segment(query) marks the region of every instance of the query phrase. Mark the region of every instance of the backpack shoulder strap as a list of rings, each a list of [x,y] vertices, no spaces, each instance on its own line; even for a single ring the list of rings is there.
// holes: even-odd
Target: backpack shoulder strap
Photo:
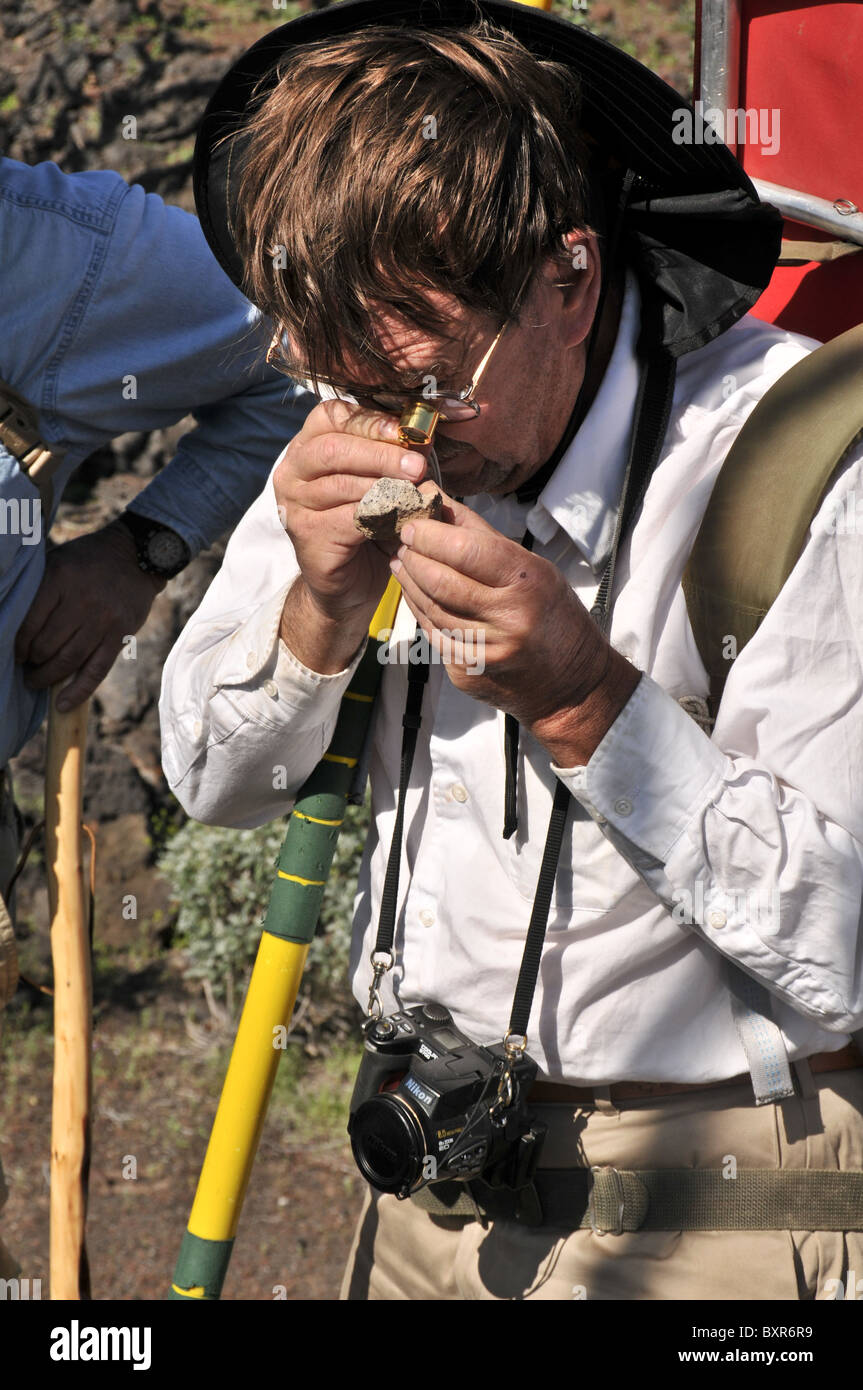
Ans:
[[[721,467],[682,580],[692,630],[710,680],[710,713],[715,717],[731,662],[753,635],[784,584],[802,550],[811,521],[833,472],[863,435],[863,328],[862,324],[822,346],[794,366],[773,385],[748,417]]]

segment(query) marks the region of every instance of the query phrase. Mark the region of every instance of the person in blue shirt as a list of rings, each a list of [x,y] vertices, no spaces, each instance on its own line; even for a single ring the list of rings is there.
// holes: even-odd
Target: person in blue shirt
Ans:
[[[14,992],[18,975],[8,891],[17,856],[17,827],[7,763],[37,731],[46,713],[50,685],[69,680],[59,705],[72,708],[91,695],[111,668],[124,637],[138,631],[167,580],[238,521],[257,495],[286,443],[299,430],[316,399],[264,364],[271,331],[215,261],[195,217],[105,170],[67,175],[51,162],[31,167],[4,157],[0,161],[0,241],[4,292],[0,299],[0,1010]],[[121,433],[169,427],[191,413],[198,423],[180,441],[176,454],[114,522],[46,553],[45,541],[65,487],[77,466],[98,447]],[[16,1265],[0,1240],[0,1277],[12,1276]],[[6,1197],[0,1168],[0,1208]]]
[[[5,291],[0,302],[0,380],[35,407],[42,442],[63,459],[51,479],[52,498],[39,514],[35,485],[6,443],[0,449],[0,769],[38,729],[47,708],[47,686],[72,676],[65,701],[70,708],[90,695],[111,668],[123,638],[143,624],[155,594],[170,576],[237,522],[261,489],[280,452],[302,424],[315,398],[265,365],[268,326],[217,265],[195,217],[107,171],[65,175],[52,162],[30,167],[5,158],[0,161],[0,237]],[[46,553],[44,541],[65,486],[80,461],[118,434],[166,427],[192,413],[198,425],[181,439],[176,455],[134,500],[119,523]]]

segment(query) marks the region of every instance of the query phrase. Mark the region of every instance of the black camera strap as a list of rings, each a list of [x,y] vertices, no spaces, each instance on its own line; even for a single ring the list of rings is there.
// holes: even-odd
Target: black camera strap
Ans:
[[[392,842],[381,899],[380,927],[375,951],[392,951],[395,915],[397,903],[405,802],[421,718],[421,709],[424,691],[429,675],[429,663],[425,660],[408,666],[408,688],[405,709],[402,720],[403,730],[398,796]],[[423,630],[418,622],[414,641],[418,644],[425,640]]]
[[[632,436],[610,555],[603,570],[591,614],[599,629],[607,634],[610,623],[612,605],[610,597],[619,544],[640,504],[659,455],[669,416],[675,376],[675,362],[664,354],[657,354],[648,361],[642,373],[636,408],[636,423]],[[535,989],[571,792],[560,779],[556,787],[534,902],[513,1002],[508,1034],[525,1038]],[[518,722],[507,715],[512,724],[507,730],[507,791],[505,797],[505,814],[512,826],[510,833],[516,828],[517,763],[519,730]]]
[[[429,674],[429,663],[424,659],[416,663],[408,662],[408,687],[402,723],[403,730],[395,821],[381,899],[378,933],[372,956],[373,978],[369,994],[368,1012],[370,1017],[381,1017],[382,1010],[378,987],[383,976],[394,964],[393,947],[400,872],[405,803],[421,719],[422,701]],[[414,642],[418,647],[426,640],[421,625],[417,623]]]
[[[605,634],[609,629],[612,605],[611,596],[618,547],[641,501],[658,458],[669,417],[675,377],[675,360],[662,350],[654,350],[644,365],[636,404],[634,424],[610,556],[603,571],[590,615]],[[428,662],[408,663],[408,687],[404,716],[397,809],[382,895],[377,937],[372,955],[373,977],[369,995],[369,1017],[381,1017],[382,1006],[378,990],[382,977],[394,964],[393,949],[404,821],[404,807],[421,719],[422,700],[429,673]],[[571,792],[559,779],[555,791],[537,886],[505,1042],[509,1056],[525,1050],[528,1022],[534,996]],[[507,788],[505,799],[507,821],[515,821],[518,724],[514,719],[507,725],[506,750]],[[427,641],[418,622],[415,644]],[[528,532],[522,543],[531,548],[533,539]]]

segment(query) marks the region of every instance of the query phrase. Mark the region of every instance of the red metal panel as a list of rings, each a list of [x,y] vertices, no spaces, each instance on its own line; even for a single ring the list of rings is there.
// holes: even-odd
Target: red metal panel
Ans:
[[[744,0],[743,15],[740,107],[779,112],[780,145],[777,154],[765,153],[761,145],[750,141],[737,153],[750,176],[798,188],[830,200],[843,196],[863,207],[863,4],[818,0],[811,4],[779,5],[769,0]]]
[[[773,0],[743,0],[741,30],[741,87],[735,106],[759,113],[759,135],[752,139],[753,129],[735,151],[749,175],[832,200],[843,197],[863,208],[863,3],[846,0],[813,0],[806,4],[783,4]],[[758,317],[825,340],[863,320],[863,251],[839,261],[778,268],[769,287],[753,311]],[[785,234],[795,240],[819,241],[832,239],[829,234],[788,222]]]

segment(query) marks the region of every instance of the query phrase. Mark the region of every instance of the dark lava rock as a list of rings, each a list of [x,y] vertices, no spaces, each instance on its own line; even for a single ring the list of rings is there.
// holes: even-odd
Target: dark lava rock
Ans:
[[[410,481],[380,477],[370,488],[357,506],[354,515],[355,526],[368,538],[384,543],[394,542],[407,522],[423,518],[439,519],[442,514],[442,497],[439,491],[425,497]]]

